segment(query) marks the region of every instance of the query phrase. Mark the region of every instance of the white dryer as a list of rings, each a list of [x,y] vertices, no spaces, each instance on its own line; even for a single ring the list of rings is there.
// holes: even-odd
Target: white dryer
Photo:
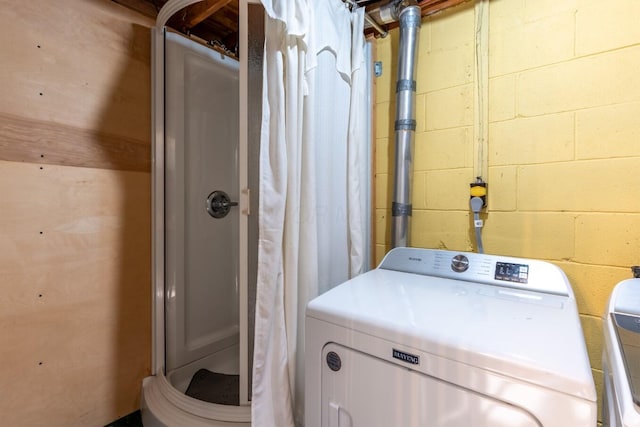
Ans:
[[[610,298],[608,308],[603,320],[604,324],[604,342],[603,366],[605,387],[603,413],[603,425],[607,427],[640,427],[640,279],[628,279],[617,284]]]
[[[389,253],[378,268],[342,284],[311,301],[306,311],[305,427],[593,427],[597,422],[596,393],[572,289],[563,272],[552,264],[540,261],[479,254],[410,248],[396,248]]]

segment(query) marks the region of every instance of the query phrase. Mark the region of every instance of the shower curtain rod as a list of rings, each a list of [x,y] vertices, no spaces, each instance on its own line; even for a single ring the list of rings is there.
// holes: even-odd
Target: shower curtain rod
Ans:
[[[366,12],[364,14],[364,18],[375,31],[378,32],[381,38],[385,38],[389,33],[383,28]],[[356,1],[352,0],[342,0],[351,10],[360,7]]]
[[[381,27],[374,19],[370,17],[368,13],[365,12],[364,17],[365,20],[379,33],[381,38],[385,38],[388,34],[388,32]]]

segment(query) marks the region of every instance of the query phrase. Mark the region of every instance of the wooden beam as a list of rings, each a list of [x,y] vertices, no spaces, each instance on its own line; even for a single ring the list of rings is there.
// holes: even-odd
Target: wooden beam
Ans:
[[[171,19],[171,23],[177,26],[176,28],[184,29],[188,30],[192,28],[229,4],[232,0],[205,0],[187,7],[184,11],[178,13]]]
[[[4,113],[0,113],[0,160],[104,169],[150,172],[151,164],[150,146],[149,142],[107,134],[100,131],[80,129],[72,126],[19,117]]]
[[[136,11],[146,16],[154,19],[157,17],[158,11],[152,2],[145,0],[111,0],[114,2],[128,8]]]
[[[442,11],[451,7],[453,7],[470,0],[423,0],[418,3],[421,9],[421,13],[422,17],[431,15]]]
[[[432,15],[461,4],[471,0],[420,0],[417,5],[421,8],[421,16],[424,17]],[[371,11],[382,6],[387,4],[389,0],[382,0],[382,1],[366,6],[366,11]],[[383,26],[388,30],[389,30],[399,27],[399,21],[395,21]],[[365,33],[368,34],[373,34],[376,38],[378,35],[372,28],[368,28]]]

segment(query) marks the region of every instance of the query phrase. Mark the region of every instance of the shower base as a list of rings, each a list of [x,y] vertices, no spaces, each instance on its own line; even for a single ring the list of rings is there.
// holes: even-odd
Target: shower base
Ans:
[[[251,405],[242,406],[230,405],[208,402],[188,396],[186,393],[196,373],[203,370],[234,376],[238,373],[238,345],[234,345],[208,357],[171,372],[166,376],[161,372],[156,375],[145,378],[143,382],[142,399],[142,419],[144,427],[251,427]]]

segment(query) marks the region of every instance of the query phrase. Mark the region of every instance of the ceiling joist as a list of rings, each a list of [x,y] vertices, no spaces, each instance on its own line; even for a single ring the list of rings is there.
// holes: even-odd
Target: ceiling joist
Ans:
[[[229,4],[233,0],[205,0],[194,4],[186,8],[172,17],[170,23],[182,29],[189,30],[207,19],[215,13]]]
[[[442,11],[451,7],[456,6],[469,0],[424,0],[417,2],[421,9],[421,15],[424,17]]]
[[[421,16],[426,17],[443,11],[452,7],[457,6],[471,0],[421,0],[416,3],[421,8]],[[373,14],[382,7],[389,5],[389,0],[382,0],[374,3],[367,4],[366,11]],[[399,21],[395,21],[387,24],[377,24],[385,31],[399,27]],[[382,32],[374,30],[373,26],[365,28],[365,33],[369,35],[374,34],[378,37]]]
[[[175,14],[168,23],[169,27],[188,35],[196,36],[212,45],[220,45],[237,56],[238,24],[238,0],[204,0],[187,7]],[[157,12],[168,0],[111,0],[117,3],[121,4],[153,18],[157,15]],[[423,17],[429,16],[471,0],[416,0]],[[377,19],[375,11],[390,4],[390,0],[348,0],[354,4],[366,7],[366,11],[371,14],[371,19]],[[392,22],[385,25],[377,22],[382,31],[376,32],[372,26],[367,25],[365,32],[368,36],[382,34],[389,30],[398,26],[398,22]]]

